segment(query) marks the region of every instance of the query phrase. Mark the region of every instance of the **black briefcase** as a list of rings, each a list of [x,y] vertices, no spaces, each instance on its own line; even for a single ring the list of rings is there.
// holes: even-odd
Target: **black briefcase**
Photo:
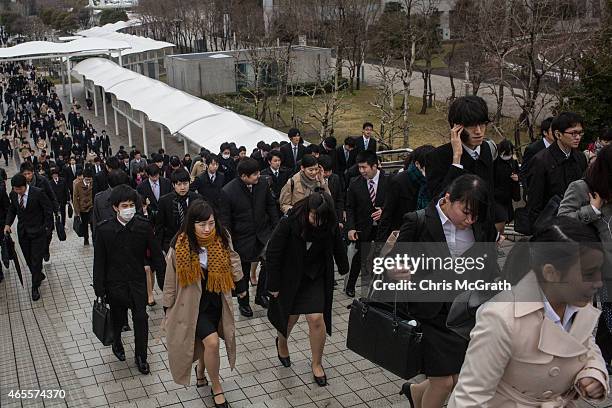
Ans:
[[[65,241],[67,237],[66,238],[66,233],[64,224],[61,222],[61,218],[59,216],[55,216],[55,227],[58,238],[61,241]]]
[[[353,300],[350,310],[347,339],[347,348],[361,356],[400,377],[407,380],[419,374],[421,370],[421,345],[422,333],[420,325],[417,321],[406,316],[398,315],[396,303],[392,304],[373,302],[363,299]]]
[[[68,218],[72,218],[73,216],[73,208],[71,203],[69,203],[68,202],[67,207]]]
[[[113,329],[110,310],[104,301],[99,298],[94,300],[92,315],[92,329],[97,338],[101,341],[103,345],[107,346],[113,344]]]
[[[75,216],[73,220],[73,229],[75,233],[76,233],[78,237],[83,237],[84,235],[83,229],[83,225],[80,217],[79,216]]]

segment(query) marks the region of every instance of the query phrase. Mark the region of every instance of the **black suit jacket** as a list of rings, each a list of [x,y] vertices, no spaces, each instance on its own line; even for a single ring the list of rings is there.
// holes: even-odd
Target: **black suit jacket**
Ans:
[[[222,189],[225,184],[224,174],[220,172],[216,172],[215,175],[214,183],[211,183],[209,173],[206,171],[199,175],[194,181],[192,187],[196,191],[210,204],[218,208],[219,201]]]
[[[64,178],[69,187],[69,188],[72,192],[72,184],[75,179],[76,179],[76,175],[72,170],[70,164],[67,164],[64,169]],[[75,166],[77,171],[82,170],[82,166],[78,164],[76,165]]]
[[[136,189],[138,193],[142,196],[143,201],[149,200],[148,211],[149,215],[153,216],[157,213],[159,205],[159,201],[156,199],[151,187],[150,181],[147,179],[142,182],[138,185]],[[173,188],[170,180],[160,176],[159,181],[160,195],[159,193],[160,200],[164,196],[172,192]]]
[[[331,195],[333,199],[336,212],[337,219],[339,223],[344,223],[344,219],[343,215],[345,204],[345,199],[346,191],[344,187],[344,183],[342,178],[336,174],[332,173],[328,179],[327,183],[330,190]]]
[[[430,195],[434,200],[439,197],[453,180],[464,174],[474,174],[482,178],[487,184],[491,199],[493,198],[494,180],[494,169],[492,153],[488,142],[482,142],[480,149],[479,160],[474,160],[464,148],[460,163],[464,169],[452,165],[453,157],[452,147],[450,143],[445,144],[437,148],[429,153],[427,161],[428,164],[426,174],[428,187]]]
[[[521,180],[527,185],[529,184],[529,172],[531,161],[535,155],[546,148],[544,141],[541,139],[528,145],[525,149],[523,156],[523,161],[521,166],[520,171]]]
[[[372,241],[376,238],[373,233],[374,229],[371,214],[376,211],[374,207],[384,207],[388,180],[388,176],[381,171],[380,173],[376,192],[375,205],[372,204],[366,179],[361,176],[352,180],[347,191],[346,208],[346,213],[347,217],[346,226],[347,231],[354,230],[358,230],[358,239],[365,242]]]
[[[156,216],[155,231],[155,235],[162,249],[167,252],[169,248],[171,240],[175,236],[179,229],[174,213],[174,201],[177,195],[176,192],[173,191],[161,197],[158,204],[158,211]],[[197,193],[189,191],[188,194],[188,205],[199,198],[200,198]]]
[[[363,136],[359,136],[355,138],[356,142],[356,150],[359,152],[365,150],[365,146],[363,138]],[[367,150],[374,152],[378,151],[377,150],[377,144],[376,140],[372,137],[370,137]]]
[[[377,241],[385,242],[392,231],[400,229],[405,214],[416,210],[418,196],[419,186],[412,182],[406,170],[390,177],[383,211],[380,222],[380,226],[377,232]]]
[[[251,193],[242,179],[235,179],[224,186],[221,194],[220,207],[220,216],[222,223],[230,232],[234,248],[244,262],[254,261],[258,259],[269,239],[274,228],[279,220],[279,214],[276,203],[266,183],[260,182],[254,185]]]
[[[65,205],[69,202],[71,197],[69,188],[67,183],[65,179],[59,176],[57,183],[52,179],[50,181],[51,187],[58,201],[61,206]]]
[[[269,186],[274,199],[278,201],[280,197],[280,193],[283,187],[292,175],[288,170],[281,167],[278,172],[278,176],[274,176],[274,174],[270,167],[266,167],[261,173],[262,179],[264,176]]]
[[[108,173],[104,165],[101,165],[101,171],[95,174],[93,178],[93,190],[94,196],[99,192],[106,190],[109,186],[108,181]],[[93,169],[95,172],[95,165]]]
[[[397,240],[397,245],[387,257],[394,257],[396,252],[400,254],[405,253],[422,255],[429,258],[446,258],[451,256],[439,215],[436,208],[438,200],[433,200],[425,210],[425,216],[424,225],[419,225],[417,212],[411,212],[405,215]],[[475,243],[479,243],[465,252],[464,257],[484,257],[485,268],[479,271],[471,271],[464,277],[470,280],[483,279],[487,282],[493,282],[494,278],[499,276],[499,267],[497,263],[496,241],[497,233],[494,224],[491,220],[485,223],[477,222],[472,225]],[[444,302],[420,301],[403,305],[408,309],[410,315],[416,318],[427,319],[435,317],[443,310]],[[446,278],[451,280],[455,278],[464,279],[452,271],[443,272],[438,270],[422,268],[414,273],[411,280],[415,282],[425,279],[431,279],[437,281]]]
[[[297,171],[298,167],[296,162],[293,156],[292,144],[288,143],[280,148],[280,152],[282,156],[282,166],[290,170],[294,173]],[[297,161],[301,160],[305,153],[305,148],[302,144],[298,144]]]
[[[349,152],[348,162],[346,159],[343,146],[339,146],[341,147],[336,148],[336,168],[334,172],[341,176],[340,177],[344,178],[345,171],[354,165],[357,152],[356,148]]]
[[[20,239],[27,238],[35,238],[41,236],[46,236],[49,232],[53,230],[54,221],[53,214],[53,205],[51,201],[43,190],[34,186],[30,186],[28,192],[27,202],[23,211],[19,206],[19,198],[16,192],[11,192],[9,196],[11,202],[6,216],[5,225],[12,225],[16,217],[18,218],[17,232]]]

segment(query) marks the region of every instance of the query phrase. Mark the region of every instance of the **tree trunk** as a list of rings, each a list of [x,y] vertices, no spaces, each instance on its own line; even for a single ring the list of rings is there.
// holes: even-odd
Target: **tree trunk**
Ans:
[[[429,108],[433,107],[433,91],[431,80],[432,75],[431,74],[431,61],[428,61],[427,66],[428,64],[428,83],[429,87],[428,98],[428,106]]]
[[[427,104],[428,84],[428,73],[427,69],[425,69],[422,74],[423,82],[423,86],[422,105],[420,113],[421,114],[426,114],[427,110]]]
[[[360,90],[361,76],[361,68],[362,66],[360,62],[356,67],[356,90]]]
[[[500,83],[498,93],[497,107],[495,117],[495,123],[498,127],[499,125],[501,120],[503,108],[504,92],[505,92],[504,87],[502,83]]]

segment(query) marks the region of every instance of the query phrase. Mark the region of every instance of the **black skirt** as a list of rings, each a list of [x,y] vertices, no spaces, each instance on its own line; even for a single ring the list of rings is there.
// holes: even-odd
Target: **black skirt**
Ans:
[[[212,333],[216,333],[221,320],[222,312],[222,303],[221,294],[210,292],[206,290],[206,281],[202,280],[202,295],[200,301],[198,318],[196,328],[196,337],[198,340],[202,340]]]
[[[296,294],[290,314],[295,315],[303,314],[322,313],[324,312],[325,304],[325,276],[322,273],[313,279],[307,275],[303,275],[299,288]]]
[[[422,373],[429,377],[444,377],[459,374],[467,351],[468,341],[457,335],[446,327],[446,323],[448,311],[444,308],[440,314],[430,319],[422,319],[421,322],[423,335],[421,344],[422,356]]]

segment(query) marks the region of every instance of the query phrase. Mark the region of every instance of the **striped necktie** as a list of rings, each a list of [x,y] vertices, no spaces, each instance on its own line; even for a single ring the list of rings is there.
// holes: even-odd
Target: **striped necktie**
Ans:
[[[369,182],[368,188],[370,197],[373,206],[374,205],[375,205],[376,196],[375,183],[373,179],[372,178]]]

